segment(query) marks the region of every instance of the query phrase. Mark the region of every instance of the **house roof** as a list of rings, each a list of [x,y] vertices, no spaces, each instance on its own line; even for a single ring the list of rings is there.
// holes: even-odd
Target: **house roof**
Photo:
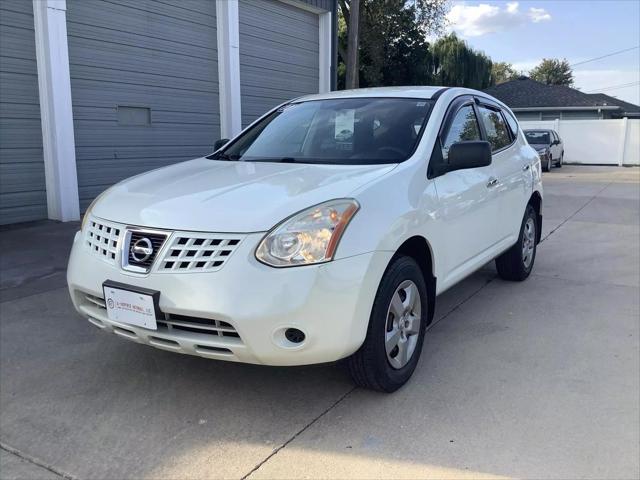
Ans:
[[[640,106],[630,103],[608,95],[600,93],[592,94],[588,96],[597,97],[601,101],[609,105],[614,105],[618,106],[626,113],[640,114]]]
[[[580,107],[585,108],[617,107],[623,111],[636,112],[640,111],[640,107],[603,94],[587,94],[569,87],[557,85],[548,85],[531,79],[527,77],[521,77],[517,79],[499,84],[484,90],[484,92],[495,97],[513,109],[526,108],[530,109],[555,107],[559,109]]]

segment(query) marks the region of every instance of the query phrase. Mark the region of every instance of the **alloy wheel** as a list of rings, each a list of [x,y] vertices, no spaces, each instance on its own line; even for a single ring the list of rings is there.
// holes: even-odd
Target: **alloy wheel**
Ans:
[[[418,337],[420,330],[422,307],[419,291],[415,283],[410,280],[405,280],[398,286],[393,295],[387,313],[385,337],[385,347],[388,361],[394,369],[402,369],[411,359],[418,343]]]
[[[534,219],[530,217],[527,220],[524,227],[522,239],[522,257],[525,268],[529,269],[533,260],[534,251],[535,249],[536,227]]]

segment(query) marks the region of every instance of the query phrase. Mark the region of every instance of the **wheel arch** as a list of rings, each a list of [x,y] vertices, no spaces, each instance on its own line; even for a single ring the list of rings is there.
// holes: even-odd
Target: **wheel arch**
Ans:
[[[540,243],[541,238],[542,226],[542,197],[539,191],[534,191],[531,196],[529,200],[527,205],[531,205],[534,209],[536,213],[538,227],[536,230],[536,243]]]
[[[421,269],[427,287],[428,303],[428,312],[427,325],[431,323],[435,314],[436,284],[437,280],[434,268],[433,253],[431,245],[425,237],[418,235],[414,235],[403,242],[397,249],[394,258],[401,255],[407,256],[413,258]]]

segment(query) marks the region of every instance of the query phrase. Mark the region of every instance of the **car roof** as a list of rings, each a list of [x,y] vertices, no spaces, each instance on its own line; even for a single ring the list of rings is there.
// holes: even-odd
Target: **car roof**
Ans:
[[[509,108],[502,102],[488,94],[477,90],[461,87],[431,86],[395,86],[393,87],[380,87],[333,91],[324,93],[314,94],[299,97],[292,100],[298,102],[303,101],[324,100],[345,98],[401,98],[434,99],[438,97],[445,92],[449,95],[449,100],[461,95],[471,95],[487,99],[507,110]]]
[[[298,101],[321,100],[328,99],[351,98],[369,98],[374,97],[387,98],[391,97],[402,98],[417,98],[430,99],[438,92],[447,88],[440,86],[407,86],[405,87],[384,87],[366,88],[347,90],[342,90],[303,96],[295,99]]]
[[[551,129],[523,129],[524,132],[541,132],[548,133],[555,132],[555,130]]]

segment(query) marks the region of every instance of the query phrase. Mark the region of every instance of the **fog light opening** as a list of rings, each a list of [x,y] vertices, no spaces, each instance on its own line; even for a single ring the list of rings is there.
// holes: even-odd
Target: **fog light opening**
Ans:
[[[306,336],[301,330],[294,328],[287,328],[285,331],[285,336],[288,341],[295,344],[300,344],[305,340]]]

